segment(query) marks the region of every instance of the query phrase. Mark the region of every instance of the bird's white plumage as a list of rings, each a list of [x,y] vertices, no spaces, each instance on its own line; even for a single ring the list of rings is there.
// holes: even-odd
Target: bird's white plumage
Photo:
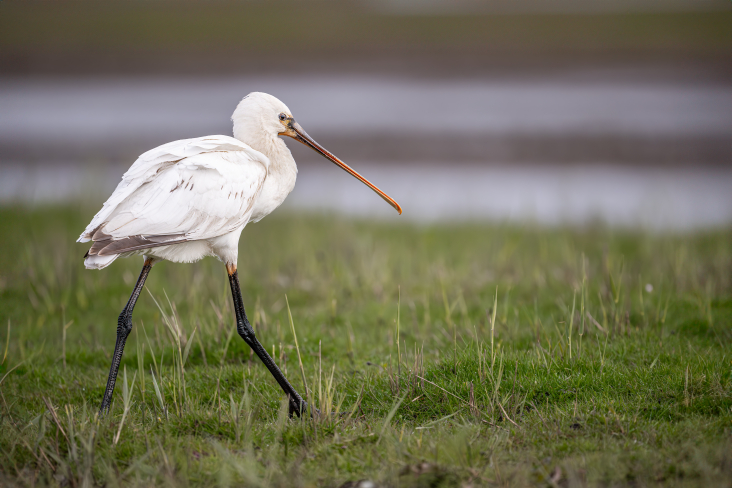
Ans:
[[[116,189],[80,236],[78,242],[94,241],[85,258],[85,267],[93,269],[103,269],[120,256],[143,254],[147,257],[178,262],[194,262],[206,256],[215,256],[228,264],[236,264],[239,235],[248,222],[260,220],[279,206],[294,187],[298,168],[288,148],[279,136],[285,130],[279,114],[290,114],[289,109],[279,100],[269,94],[254,92],[246,96],[238,105],[232,117],[235,137],[216,135],[176,141],[162,145],[141,155],[123,176]]]
[[[103,230],[117,239],[138,234],[170,234],[193,230],[171,225],[197,212],[210,212],[217,225],[226,225],[222,220],[235,209],[241,207],[236,203],[246,197],[253,198],[256,193],[251,191],[263,182],[269,163],[269,158],[233,137],[218,135],[175,141],[160,146],[142,154],[123,176],[115,190],[81,235],[77,242],[88,242],[101,224],[108,222]],[[222,206],[221,194],[226,189],[238,196],[235,201],[228,197]],[[189,194],[174,189],[181,182]],[[155,222],[161,222],[163,227],[152,227]],[[239,188],[239,183],[249,187],[248,196],[245,187]],[[203,233],[197,230],[199,237]]]
[[[176,246],[160,246],[112,254],[90,255],[85,260],[86,267],[98,269],[107,266],[119,255],[144,253],[150,256],[180,262],[195,261],[206,255],[216,255],[221,258],[236,259],[236,245],[240,233],[249,220],[268,173],[269,158],[240,141],[228,136],[217,135],[171,142],[144,153],[124,175],[119,185],[79,238],[79,242],[92,241],[96,232],[110,237],[109,241],[116,243],[133,236],[155,237],[159,243],[169,239]],[[227,236],[236,233],[232,250],[227,251],[216,244],[232,244]]]

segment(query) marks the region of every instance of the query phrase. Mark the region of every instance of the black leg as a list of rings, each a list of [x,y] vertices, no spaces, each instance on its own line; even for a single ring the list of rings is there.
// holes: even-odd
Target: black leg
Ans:
[[[140,275],[131,295],[126,305],[118,318],[117,335],[116,343],[109,375],[102,403],[100,409],[100,414],[104,414],[108,412],[111,402],[120,363],[126,341],[132,329],[132,315],[134,307],[143,287],[149,273],[153,265],[153,259],[146,259]]]
[[[238,274],[234,265],[227,264],[227,270],[229,277],[237,323],[237,332],[262,361],[276,380],[289,399],[289,407],[290,415],[296,414],[300,416],[302,412],[307,412],[307,404],[289,382],[271,357],[257,339],[255,333],[248,320],[245,311],[238,278]]]

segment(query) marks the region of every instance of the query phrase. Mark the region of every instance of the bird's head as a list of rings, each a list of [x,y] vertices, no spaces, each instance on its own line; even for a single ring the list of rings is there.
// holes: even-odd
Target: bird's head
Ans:
[[[240,102],[232,117],[234,124],[234,136],[258,150],[257,144],[251,142],[265,135],[274,138],[278,136],[287,136],[311,148],[325,157],[369,187],[401,214],[402,210],[398,203],[310,137],[301,126],[297,123],[288,107],[274,96],[259,92],[252,92]]]

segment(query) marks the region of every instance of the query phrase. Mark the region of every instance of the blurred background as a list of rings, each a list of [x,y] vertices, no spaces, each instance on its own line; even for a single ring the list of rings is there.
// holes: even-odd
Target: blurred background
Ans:
[[[319,142],[369,178],[403,205],[405,218],[425,222],[459,220],[531,221],[549,225],[603,222],[618,226],[684,230],[727,225],[732,222],[732,2],[725,0],[368,0],[358,1],[282,0],[144,0],[67,1],[3,0],[0,11],[0,204],[34,204],[85,201],[95,212],[139,153],[168,141],[211,134],[231,134],[230,115],[240,99],[250,91],[267,91],[284,101],[304,128]],[[298,184],[284,207],[394,219],[393,210],[360,184],[311,151],[288,141],[300,167]]]

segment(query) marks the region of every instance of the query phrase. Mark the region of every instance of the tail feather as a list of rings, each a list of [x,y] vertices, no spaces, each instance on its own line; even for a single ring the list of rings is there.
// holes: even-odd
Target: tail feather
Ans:
[[[91,255],[90,256],[88,252],[85,257],[84,264],[87,269],[102,269],[108,266],[119,256],[118,254],[102,256],[96,255]]]
[[[184,234],[140,236],[132,236],[116,240],[113,239],[108,235],[97,229],[92,238],[94,241],[91,247],[84,256],[86,269],[101,269],[112,263],[119,255],[157,247],[179,244],[188,241],[184,238]]]
[[[129,252],[181,243],[187,241],[184,237],[184,233],[174,235],[152,236],[132,236],[117,240],[105,240],[95,241],[90,251],[90,254],[96,254],[103,256],[114,254],[120,254]]]

